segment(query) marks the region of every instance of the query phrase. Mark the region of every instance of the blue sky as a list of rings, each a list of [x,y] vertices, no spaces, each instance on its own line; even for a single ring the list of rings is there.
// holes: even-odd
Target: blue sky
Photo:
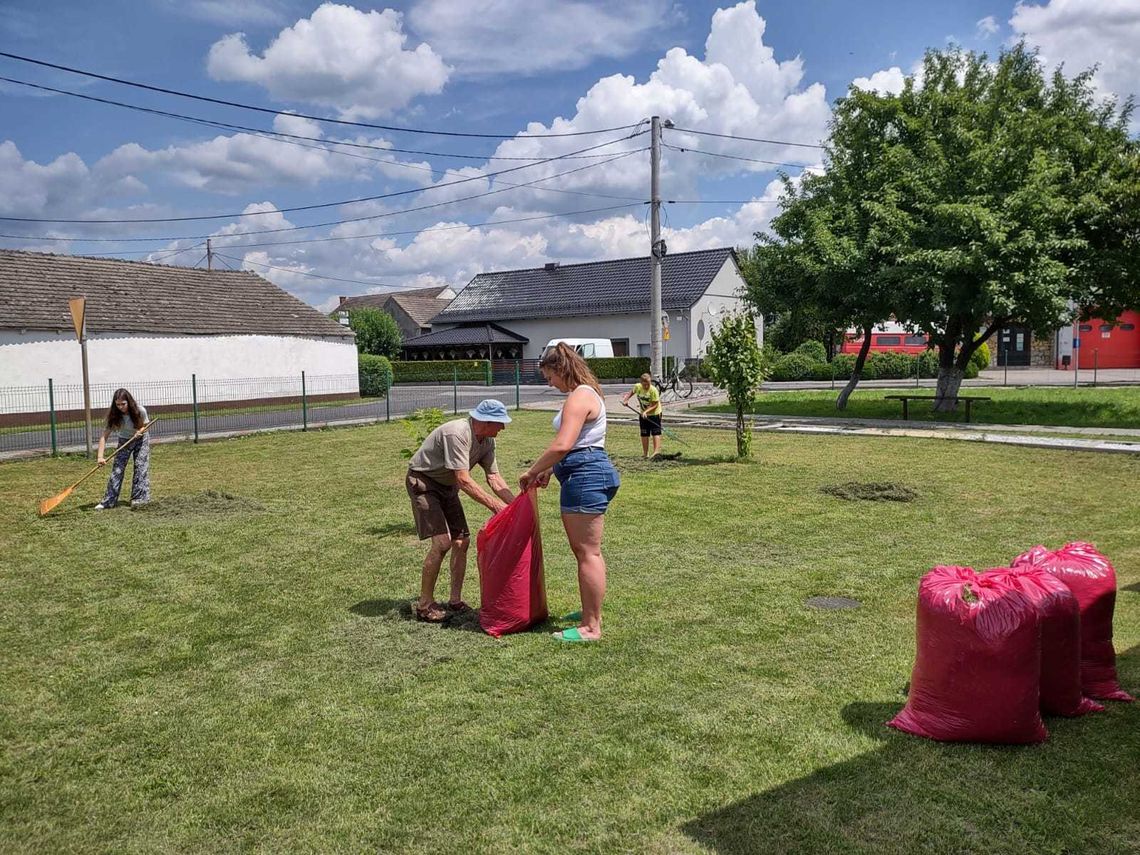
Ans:
[[[1103,93],[1127,96],[1140,90],[1140,0],[1047,0],[1018,4],[961,0],[957,2],[670,2],[666,0],[422,0],[385,4],[320,4],[278,0],[106,0],[96,3],[7,0],[0,7],[0,51],[152,85],[276,110],[398,127],[503,136],[499,139],[433,136],[323,123],[202,103],[0,58],[0,76],[148,108],[255,129],[257,134],[156,116],[0,82],[0,216],[30,220],[132,220],[227,214],[216,219],[165,223],[1,222],[0,246],[81,254],[109,253],[176,264],[202,264],[204,238],[211,236],[221,266],[246,266],[317,306],[330,309],[337,295],[440,284],[460,287],[480,271],[646,254],[647,134],[622,140],[635,130],[565,137],[543,136],[633,125],[655,112],[689,130],[778,140],[770,145],[666,130],[662,186],[670,251],[745,244],[766,224],[778,196],[777,167],[756,160],[816,166],[819,150],[805,145],[822,140],[833,102],[852,85],[891,89],[913,70],[926,48],[956,44],[993,53],[1013,38],[1026,38],[1049,61],[1073,70],[1100,63],[1097,83]],[[304,211],[281,210],[403,191],[402,196]],[[501,158],[546,159],[575,153],[585,156],[542,163]],[[486,173],[526,165],[507,176],[487,178]],[[286,143],[271,130],[307,138]]]

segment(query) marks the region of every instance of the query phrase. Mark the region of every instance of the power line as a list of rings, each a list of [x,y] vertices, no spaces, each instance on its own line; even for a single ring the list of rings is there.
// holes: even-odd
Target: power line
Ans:
[[[270,211],[260,211],[164,218],[98,219],[28,218],[0,216],[0,221],[38,223],[93,224],[120,224],[182,222],[239,218],[245,216],[265,215],[315,210],[400,197],[458,185],[478,180],[484,180],[564,159],[570,155],[579,154],[605,147],[647,133],[642,131],[571,152],[566,155],[555,156],[531,163],[430,186],[347,200],[281,208]],[[605,160],[589,166],[603,165]]]
[[[381,283],[336,277],[311,273],[279,267],[260,262],[253,261],[249,259],[238,259],[218,253],[213,253],[220,258],[228,259],[239,264],[250,264],[267,269],[308,277],[353,284],[365,285],[371,287],[391,287]]]
[[[549,214],[486,221],[479,223],[401,231],[302,239],[290,241],[278,241],[253,244],[220,244],[224,247],[239,246],[244,248],[285,245],[412,235],[428,232],[480,227],[566,217],[605,212],[644,205],[644,201]],[[139,238],[91,238],[0,234],[0,238],[11,239],[84,243],[89,242],[167,242],[195,239],[199,236]],[[146,249],[107,254],[149,253],[155,250]],[[209,235],[216,240],[218,235]]]
[[[97,103],[123,108],[165,118],[226,130],[236,131],[271,138],[288,138],[278,140],[285,143],[289,139],[386,152],[459,159],[494,161],[538,161],[543,159],[536,157],[504,156],[450,153],[392,147],[348,141],[306,136],[279,131],[262,129],[166,111],[94,96],[34,83],[0,75],[0,81]],[[575,155],[564,159],[589,159],[603,157],[607,155]],[[350,153],[324,149],[333,154],[352,156]],[[381,159],[364,158],[379,163],[392,163]],[[281,113],[286,116],[297,114]]]
[[[145,90],[209,103],[275,115],[290,115],[325,123],[398,132],[451,137],[498,139],[578,137],[630,129],[637,126],[633,125],[585,131],[543,134],[492,134],[424,129],[343,120],[297,113],[291,113],[258,106],[204,96],[114,77],[6,52],[0,51],[0,57]]]
[[[819,169],[817,165],[809,164],[780,162],[720,153],[712,152],[691,148],[662,144],[665,148],[684,153],[698,154],[705,156],[776,166],[781,166],[808,169]]]
[[[761,138],[756,138],[693,130],[684,128],[675,127],[671,129],[681,133],[689,133],[704,136],[767,144],[820,149],[825,147],[821,144],[813,144],[778,140]]]
[[[306,225],[244,231],[242,236],[292,232],[380,219],[428,210],[508,192],[513,189],[532,188],[538,191],[591,196],[613,199],[630,203],[645,204],[643,199],[552,188],[536,187],[537,184],[579,172],[604,166],[642,152],[644,148],[613,156],[606,160],[581,166],[519,184],[500,182],[508,186],[494,190],[415,207],[352,218],[347,218]],[[196,240],[218,237],[216,233],[212,234],[161,238],[162,241]],[[12,235],[12,239],[32,240],[41,239],[36,236]],[[54,237],[42,239],[55,240],[65,240],[69,238]],[[130,240],[157,240],[149,238],[131,238]],[[101,241],[110,239],[91,239]],[[85,238],[73,238],[78,241]]]

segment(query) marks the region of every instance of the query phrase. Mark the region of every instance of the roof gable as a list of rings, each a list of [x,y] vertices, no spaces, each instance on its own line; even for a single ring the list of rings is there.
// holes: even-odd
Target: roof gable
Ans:
[[[478,274],[433,321],[441,323],[648,312],[650,305],[650,257],[646,257]],[[707,290],[715,277],[730,259],[735,266],[735,254],[731,247],[669,255],[662,263],[662,306],[666,311],[691,307]]]
[[[128,332],[194,335],[282,335],[351,337],[353,332],[262,277],[247,271],[214,271],[112,259],[0,250],[0,329],[68,330],[73,328],[68,302],[71,297],[85,296],[87,325],[89,332]]]

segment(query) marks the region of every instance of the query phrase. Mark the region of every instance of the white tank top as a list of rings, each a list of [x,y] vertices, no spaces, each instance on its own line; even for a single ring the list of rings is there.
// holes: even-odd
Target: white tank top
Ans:
[[[607,419],[604,399],[591,387],[587,386],[599,401],[599,413],[595,419],[585,421],[577,439],[570,450],[592,447],[604,448],[607,425]],[[555,431],[560,430],[562,418],[561,409],[552,420]]]

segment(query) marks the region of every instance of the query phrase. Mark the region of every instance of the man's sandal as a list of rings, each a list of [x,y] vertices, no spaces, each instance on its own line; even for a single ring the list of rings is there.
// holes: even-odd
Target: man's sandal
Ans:
[[[563,642],[581,642],[586,643],[599,641],[597,638],[591,638],[583,636],[577,627],[573,627],[552,634],[555,640]]]
[[[413,614],[416,620],[431,623],[441,623],[447,618],[447,612],[440,607],[438,603],[432,602],[426,606],[422,606],[416,601],[412,606]]]

